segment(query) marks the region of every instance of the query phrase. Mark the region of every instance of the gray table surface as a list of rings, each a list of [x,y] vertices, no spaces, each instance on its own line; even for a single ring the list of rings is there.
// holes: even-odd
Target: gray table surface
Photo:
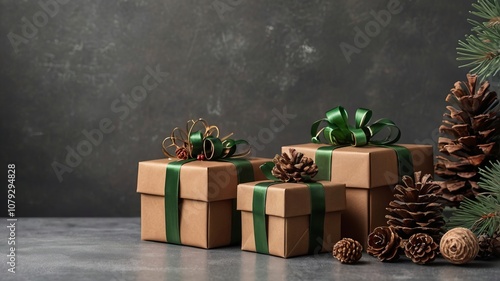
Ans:
[[[0,280],[172,280],[341,280],[500,280],[500,261],[474,261],[470,264],[459,266],[453,265],[440,258],[431,264],[424,266],[415,264],[405,258],[395,263],[382,263],[365,253],[357,265],[342,265],[328,253],[314,256],[306,256],[287,259],[241,251],[238,247],[233,247],[207,250],[140,240],[140,218],[18,218],[16,225],[16,274],[8,273],[6,261],[8,229],[6,217],[0,232],[3,241],[0,246],[2,256]]]

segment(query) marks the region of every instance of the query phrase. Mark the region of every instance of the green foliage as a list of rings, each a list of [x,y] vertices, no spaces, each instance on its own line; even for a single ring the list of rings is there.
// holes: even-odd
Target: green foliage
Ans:
[[[500,160],[495,163],[492,163],[492,166],[484,169],[480,169],[481,180],[479,183],[480,187],[486,190],[486,192],[479,195],[473,200],[466,198],[461,202],[459,207],[452,215],[447,225],[450,227],[465,227],[470,229],[477,235],[486,234],[491,237],[500,227]]]
[[[458,56],[457,60],[462,61],[470,61],[459,67],[473,67],[470,72],[483,78],[496,75],[500,69],[500,0],[478,0],[478,3],[471,4],[476,10],[469,13],[486,20],[485,22],[481,22],[469,19],[468,22],[473,26],[471,30],[476,34],[466,36],[465,41],[459,41],[457,50]]]

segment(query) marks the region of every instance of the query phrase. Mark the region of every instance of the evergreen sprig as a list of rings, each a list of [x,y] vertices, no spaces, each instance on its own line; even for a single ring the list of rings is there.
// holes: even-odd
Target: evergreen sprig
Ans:
[[[469,71],[483,78],[496,75],[500,70],[500,0],[478,0],[478,3],[471,4],[476,10],[469,13],[486,20],[485,22],[481,22],[469,19],[468,22],[473,26],[471,30],[476,33],[466,36],[465,41],[459,40],[457,50],[458,56],[457,60],[462,61],[470,61],[459,67],[474,67]]]
[[[497,231],[500,229],[500,161],[496,161],[491,167],[487,167],[484,169],[480,169],[481,181],[479,182],[479,186],[487,191],[476,196],[474,200],[466,198],[461,202],[459,207],[452,215],[448,223],[448,227],[465,227],[470,229],[477,235],[486,234],[490,237]]]

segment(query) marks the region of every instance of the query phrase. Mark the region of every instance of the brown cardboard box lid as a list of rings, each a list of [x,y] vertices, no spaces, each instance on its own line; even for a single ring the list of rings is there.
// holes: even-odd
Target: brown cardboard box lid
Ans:
[[[310,194],[308,186],[302,183],[282,183],[269,186],[267,191],[266,200],[266,215],[282,217],[292,217],[310,214],[311,209]],[[319,181],[323,184],[325,191],[325,208],[327,212],[341,211],[345,209],[346,199],[346,192],[344,184],[336,184],[326,181]],[[257,182],[243,183],[238,185],[237,210],[252,212],[254,186],[263,180]]]
[[[348,146],[335,149],[332,153],[333,157],[331,181],[335,183],[344,183],[347,187],[368,188],[374,188],[383,186],[396,184],[398,181],[398,173],[396,153],[392,149],[388,148],[373,146],[368,146],[358,147]],[[433,147],[429,145],[405,144],[396,144],[396,145],[405,147],[410,150],[413,159],[414,171],[422,171],[423,174],[433,174]],[[307,157],[315,158],[316,150],[320,147],[329,146],[325,144],[308,143],[293,145],[283,146],[282,151],[288,153],[289,148],[293,148],[302,153]]]
[[[181,167],[179,193],[179,198],[204,201],[208,202],[213,201],[232,199],[236,198],[237,174],[236,167],[231,162],[217,161],[193,161],[185,164]],[[165,192],[166,167],[168,163],[178,161],[178,159],[165,158],[161,159],[153,160],[139,162],[138,172],[137,193],[164,196]],[[266,179],[258,166],[271,160],[266,158],[250,158],[249,160],[253,167],[255,181]]]

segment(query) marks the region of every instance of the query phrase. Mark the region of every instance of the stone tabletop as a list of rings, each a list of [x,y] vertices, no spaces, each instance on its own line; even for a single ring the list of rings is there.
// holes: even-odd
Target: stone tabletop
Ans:
[[[431,264],[424,266],[415,264],[405,258],[395,263],[382,263],[365,253],[357,265],[342,265],[328,253],[287,259],[241,251],[238,247],[233,247],[208,250],[140,240],[140,218],[17,218],[15,235],[16,247],[16,274],[8,272],[7,256],[9,252],[8,238],[10,233],[7,227],[1,227],[0,235],[4,238],[0,246],[2,256],[0,280],[107,280],[111,281],[134,280],[263,280],[386,280],[500,280],[500,261],[475,261],[469,264],[460,266],[452,265],[440,258]],[[4,224],[9,225],[5,217]]]

